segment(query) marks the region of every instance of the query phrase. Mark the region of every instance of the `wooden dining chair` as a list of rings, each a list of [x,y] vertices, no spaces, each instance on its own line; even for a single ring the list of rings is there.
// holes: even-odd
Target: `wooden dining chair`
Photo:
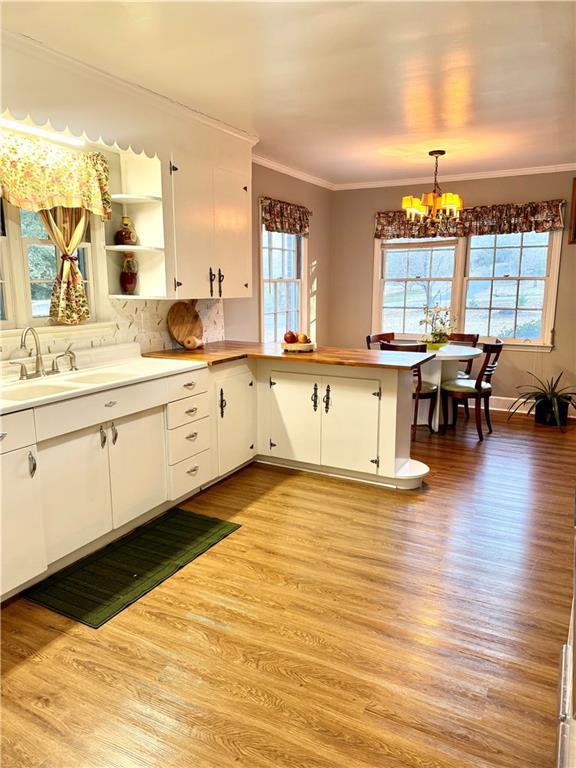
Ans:
[[[372,344],[379,344],[382,342],[391,342],[395,340],[395,335],[392,331],[387,333],[380,333],[366,336],[366,341],[367,349],[373,349]]]
[[[433,419],[438,397],[438,386],[422,379],[421,368],[419,364],[413,371],[413,391],[412,395],[414,403],[414,413],[411,434],[412,440],[414,440],[418,423],[418,413],[420,400],[429,400],[428,427],[431,433],[434,433],[433,425]],[[424,343],[396,343],[381,341],[380,344],[381,349],[385,351],[393,351],[427,353],[427,345]]]
[[[452,333],[447,336],[449,342],[464,346],[476,347],[479,340],[479,334],[461,333]],[[463,363],[465,367],[463,371],[458,371],[458,378],[469,378],[472,371],[473,363],[473,359],[468,360],[460,360],[459,362]]]
[[[503,346],[503,341],[497,338],[494,342],[483,344],[484,357],[476,379],[469,378],[467,379],[459,378],[449,381],[442,382],[441,389],[443,421],[442,433],[445,434],[448,423],[449,400],[453,401],[453,421],[451,425],[455,426],[457,421],[458,403],[462,401],[474,400],[475,406],[475,419],[479,440],[483,441],[482,422],[482,403],[484,403],[484,411],[489,434],[493,431],[490,417],[489,402],[492,391],[491,381],[496,369]]]

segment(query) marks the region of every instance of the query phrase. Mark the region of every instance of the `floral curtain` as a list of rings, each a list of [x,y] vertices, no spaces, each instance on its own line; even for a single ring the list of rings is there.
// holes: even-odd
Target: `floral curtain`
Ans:
[[[440,222],[434,222],[427,218],[410,222],[403,210],[380,212],[376,214],[375,238],[388,240],[402,238],[414,239],[436,237],[466,237],[474,235],[499,234],[534,231],[541,232],[563,228],[563,218],[562,211],[565,200],[556,200],[518,204],[505,204],[467,208],[461,212],[460,219],[448,218]]]
[[[90,318],[90,314],[82,276],[77,263],[77,257],[74,253],[83,239],[88,221],[87,211],[82,208],[71,208],[57,207],[50,210],[40,210],[39,215],[51,240],[62,254],[62,261],[58,276],[55,281],[52,290],[50,309],[50,318],[61,324],[74,325]]]
[[[90,318],[83,279],[74,254],[85,233],[89,211],[106,219],[111,218],[111,198],[109,190],[109,168],[105,157],[99,152],[84,152],[72,151],[40,138],[24,136],[3,130],[0,134],[0,184],[2,196],[6,201],[20,208],[38,213],[50,238],[62,255],[61,267],[52,289],[50,317],[59,324],[77,324]]]
[[[108,187],[108,164],[101,152],[81,152],[70,150],[39,138],[23,136],[4,130],[0,134],[0,183],[3,199],[20,208],[35,212],[60,206],[70,208],[82,208],[106,219],[111,218],[111,199]]]
[[[267,231],[301,235],[309,235],[309,217],[313,214],[310,210],[303,206],[279,200],[264,197],[260,199],[262,210],[262,220]]]

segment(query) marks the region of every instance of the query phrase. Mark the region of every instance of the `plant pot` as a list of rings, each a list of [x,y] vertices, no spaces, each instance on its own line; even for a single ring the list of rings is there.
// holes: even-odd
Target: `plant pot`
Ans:
[[[558,426],[555,418],[551,400],[546,399],[537,401],[535,409],[535,422],[539,424],[554,426]],[[569,403],[565,401],[559,400],[558,403],[558,410],[560,422],[560,426],[564,426],[567,424]]]
[[[426,342],[427,350],[430,351],[436,351],[445,346],[447,342]]]

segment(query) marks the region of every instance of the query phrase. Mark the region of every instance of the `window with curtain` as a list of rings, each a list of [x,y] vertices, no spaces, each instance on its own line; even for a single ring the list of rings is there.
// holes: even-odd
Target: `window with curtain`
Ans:
[[[288,329],[296,331],[305,329],[306,322],[303,311],[303,272],[304,237],[300,235],[267,231],[263,224],[261,235],[262,312],[262,337],[265,342],[280,342]]]
[[[479,235],[452,239],[376,240],[372,333],[388,331],[414,338],[421,338],[425,331],[419,324],[425,305],[449,306],[454,320],[454,331],[480,334],[481,339],[499,337],[510,343],[549,346],[553,344],[553,330],[560,259],[562,229],[549,231]]]
[[[14,325],[42,325],[48,323],[52,289],[59,270],[62,254],[51,241],[37,213],[26,211],[4,203],[3,206],[7,223],[6,236],[3,240],[3,256],[0,277],[0,299],[1,319],[5,328]],[[92,311],[94,293],[91,237],[89,224],[82,242],[73,254],[77,257],[89,306]]]
[[[382,240],[379,268],[380,283],[378,292],[381,305],[381,328],[399,333],[418,333],[422,331],[419,323],[423,316],[422,307],[436,305],[451,306],[455,265],[456,240],[396,240],[387,242]]]
[[[541,339],[543,334],[543,318],[549,263],[550,232],[528,232],[507,234],[473,236],[469,238],[469,245],[465,286],[464,328],[466,332],[477,333],[481,336],[497,336],[503,338]]]

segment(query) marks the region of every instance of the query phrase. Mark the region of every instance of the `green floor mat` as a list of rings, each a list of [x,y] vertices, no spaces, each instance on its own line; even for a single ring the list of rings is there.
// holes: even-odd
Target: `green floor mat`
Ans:
[[[219,541],[240,527],[240,525],[174,508],[160,517],[133,531],[121,539],[108,545],[28,589],[22,594],[30,600],[94,628],[99,627]]]

